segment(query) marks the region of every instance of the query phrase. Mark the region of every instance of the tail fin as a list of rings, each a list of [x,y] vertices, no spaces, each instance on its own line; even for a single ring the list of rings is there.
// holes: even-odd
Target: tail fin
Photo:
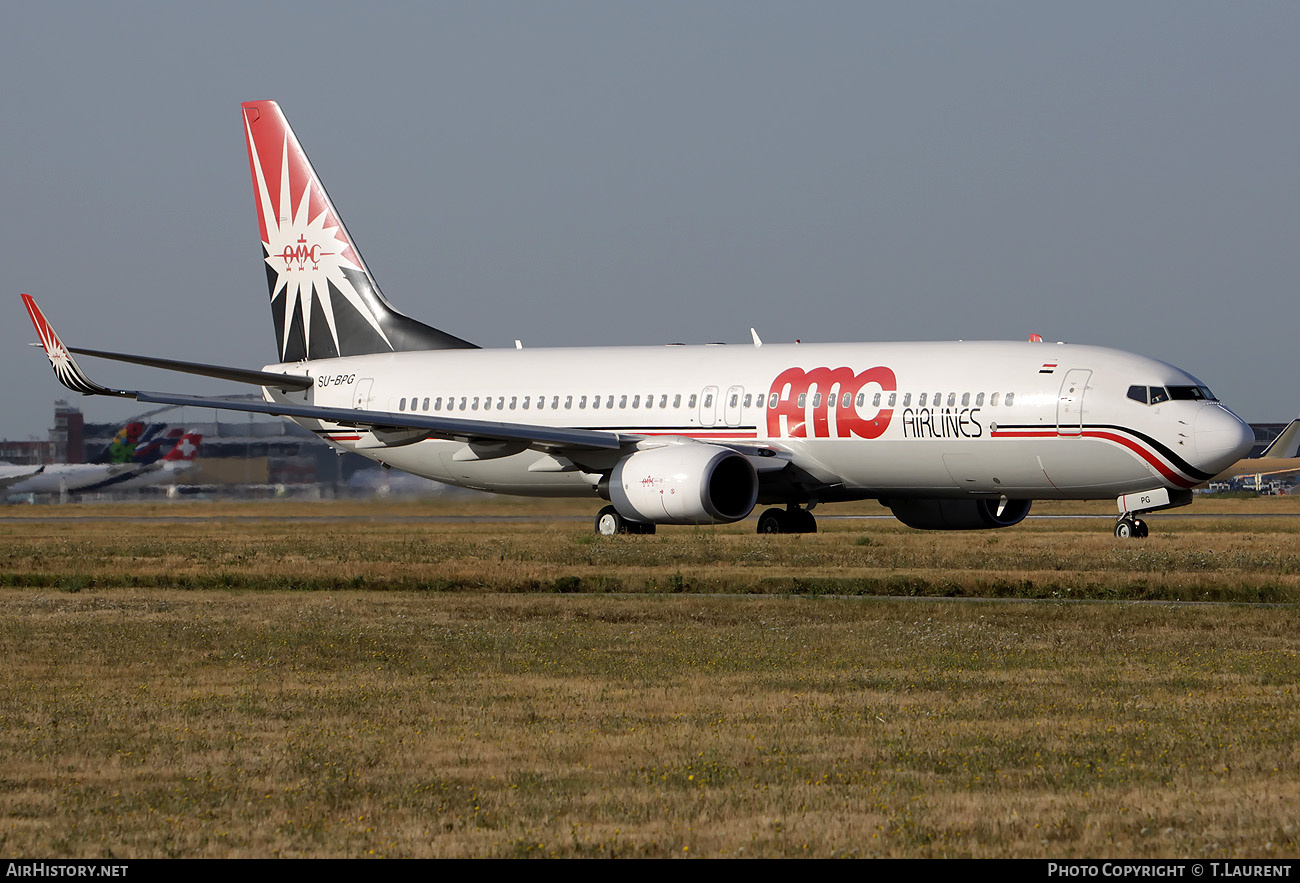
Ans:
[[[161,435],[162,430],[166,429],[166,424],[152,424],[136,447],[133,460],[136,464],[147,465],[157,462],[166,452],[171,450],[183,434],[185,430],[178,428],[174,428]]]
[[[1300,456],[1300,417],[1290,423],[1274,440],[1269,446],[1260,453],[1259,458],[1281,458],[1288,459]]]
[[[475,345],[416,321],[396,311],[382,295],[278,105],[273,101],[254,101],[242,105],[248,151],[279,353],[282,362],[407,350],[471,348]]]
[[[110,441],[90,462],[96,464],[108,464],[127,463],[131,462],[136,448],[146,428],[144,423],[137,421],[132,421],[120,428]]]
[[[193,432],[188,432],[183,435],[170,452],[163,457],[164,462],[191,461],[195,458],[202,440],[202,434]]]

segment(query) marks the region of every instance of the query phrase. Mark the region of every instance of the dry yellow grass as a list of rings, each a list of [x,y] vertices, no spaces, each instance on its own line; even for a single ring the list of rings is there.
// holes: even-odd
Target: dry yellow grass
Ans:
[[[672,595],[697,580],[756,584],[774,571],[805,579],[811,570],[926,574],[933,584],[952,566],[957,584],[1073,577],[1119,588],[1125,564],[1153,586],[1203,578],[1203,589],[1294,576],[1252,572],[1249,561],[1290,562],[1289,520],[1165,520],[1145,546],[1118,544],[1101,521],[1034,522],[1016,534],[917,534],[884,522],[829,522],[818,537],[757,538],[735,529],[666,530],[658,537],[592,540],[588,524],[375,524],[355,510],[343,522],[27,523],[0,525],[0,573],[49,576],[46,584],[0,590],[0,851],[7,856],[607,856],[1297,856],[1300,656],[1295,606],[1081,604]],[[554,589],[603,574],[637,593],[617,596],[519,594],[530,580]],[[213,588],[223,572],[233,581],[314,588],[315,592]],[[473,578],[517,594],[466,592]],[[1174,566],[1135,571],[1145,555]],[[455,592],[418,590],[443,578]]]

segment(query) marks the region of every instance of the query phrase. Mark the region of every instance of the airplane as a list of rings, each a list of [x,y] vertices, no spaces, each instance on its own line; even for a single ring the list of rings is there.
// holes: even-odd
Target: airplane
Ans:
[[[34,466],[16,465],[8,463],[0,463],[0,490],[3,490],[15,484],[40,473],[44,470],[45,466]]]
[[[138,421],[131,421],[118,430],[106,446],[89,463],[71,464],[48,464],[36,473],[11,483],[5,490],[10,494],[51,494],[88,493],[112,488],[156,469],[165,451],[171,451],[178,441],[178,437],[167,437],[162,434],[166,424],[145,424]]]
[[[1106,348],[1039,341],[785,344],[764,343],[752,328],[752,346],[698,345],[486,349],[402,314],[383,296],[278,104],[256,100],[241,107],[279,360],[258,370],[65,346],[32,297],[22,296],[57,378],[74,391],[152,402],[274,414],[295,420],[335,447],[439,482],[498,493],[599,498],[608,502],[595,519],[599,534],[652,533],[659,524],[731,523],[748,518],[758,504],[771,505],[756,521],[759,533],[815,532],[814,505],[875,498],[906,525],[923,530],[1005,528],[1023,521],[1035,499],[1115,499],[1120,513],[1113,532],[1122,538],[1148,535],[1141,514],[1191,503],[1192,489],[1241,457],[1253,444],[1252,430],[1192,375],[1159,360]],[[263,401],[110,388],[91,380],[72,357],[76,353],[261,386]]]
[[[202,441],[202,433],[191,431],[173,430],[176,436],[169,436],[170,445],[167,449],[167,453],[151,460],[147,466],[135,474],[127,477],[120,481],[108,483],[94,490],[123,490],[144,488],[164,484],[173,484],[186,473],[192,470]]]
[[[1294,474],[1300,472],[1300,417],[1290,423],[1257,457],[1243,458],[1222,471],[1214,477],[1214,481],[1228,481],[1235,478],[1255,477],[1257,489],[1266,476],[1280,476]]]

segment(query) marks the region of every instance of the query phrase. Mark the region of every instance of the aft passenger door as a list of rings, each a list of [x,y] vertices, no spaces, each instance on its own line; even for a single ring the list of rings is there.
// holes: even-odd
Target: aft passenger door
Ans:
[[[1082,432],[1084,393],[1092,371],[1085,369],[1072,369],[1067,372],[1061,388],[1058,400],[1058,436],[1079,436]]]

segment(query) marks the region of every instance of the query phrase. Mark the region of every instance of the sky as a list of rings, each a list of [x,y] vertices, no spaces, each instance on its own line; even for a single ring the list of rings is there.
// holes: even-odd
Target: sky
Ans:
[[[1300,246],[1300,6],[1292,2],[717,2],[79,3],[11,5],[0,33],[0,219],[2,438],[46,438],[55,398],[72,398],[93,421],[120,420],[144,409],[132,401],[78,397],[56,384],[17,295],[34,294],[67,344],[256,368],[276,358],[239,106],[246,99],[279,101],[387,298],[408,315],[484,346],[747,342],[753,325],[765,341],[1024,339],[1029,335],[1143,352],[1191,371],[1248,421],[1287,421],[1300,412],[1297,330]],[[206,394],[245,390],[206,380],[85,358],[83,368],[106,385]]]

